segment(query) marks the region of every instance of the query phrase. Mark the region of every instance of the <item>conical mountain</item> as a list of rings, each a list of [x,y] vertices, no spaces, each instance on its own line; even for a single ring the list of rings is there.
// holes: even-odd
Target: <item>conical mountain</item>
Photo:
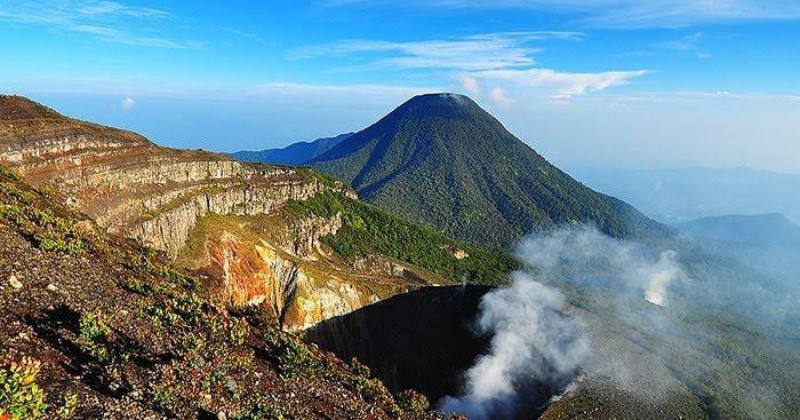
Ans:
[[[663,229],[661,225],[647,218],[626,203],[591,190],[551,164],[530,147],[511,134],[499,121],[466,96],[451,94],[430,94],[414,97],[373,125],[354,135],[310,162],[314,167],[351,183],[363,198],[411,219],[431,226],[464,240],[496,248],[507,247],[529,232],[544,230],[565,224],[592,223],[606,233],[616,237],[641,237]]]

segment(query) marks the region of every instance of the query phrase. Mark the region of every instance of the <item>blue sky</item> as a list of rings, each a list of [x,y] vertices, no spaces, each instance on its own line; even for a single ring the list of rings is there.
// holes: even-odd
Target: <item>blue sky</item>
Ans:
[[[0,0],[0,91],[28,95],[70,115],[139,131],[160,144],[223,151],[262,149],[363,128],[414,94],[436,91],[454,91],[470,95],[499,118],[517,135],[556,163],[565,166],[669,167],[678,166],[742,166],[800,173],[800,11],[800,2],[764,0],[493,0],[360,0],[196,2],[192,1]]]

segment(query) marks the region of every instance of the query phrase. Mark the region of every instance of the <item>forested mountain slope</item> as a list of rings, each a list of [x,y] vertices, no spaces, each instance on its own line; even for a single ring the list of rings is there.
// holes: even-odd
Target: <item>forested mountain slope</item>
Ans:
[[[565,224],[593,223],[604,232],[617,237],[639,237],[663,232],[663,228],[620,200],[593,191],[552,165],[527,145],[508,132],[502,124],[467,97],[453,94],[430,94],[413,98],[370,127],[353,135],[309,163],[316,168],[350,183],[362,198],[388,209],[402,216],[431,226],[457,238],[497,248],[507,247],[529,232],[551,228]]]

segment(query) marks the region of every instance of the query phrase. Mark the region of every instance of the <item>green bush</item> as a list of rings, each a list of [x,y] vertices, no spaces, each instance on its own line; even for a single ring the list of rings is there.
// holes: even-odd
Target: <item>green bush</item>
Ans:
[[[92,248],[92,238],[86,238],[75,226],[71,221],[54,215],[48,211],[44,211],[29,206],[0,205],[0,217],[8,221],[31,236],[40,248],[46,251],[53,251],[62,252],[77,256],[81,255]]]
[[[58,407],[51,407],[45,403],[46,395],[36,382],[41,366],[40,362],[29,357],[25,357],[18,362],[14,362],[5,367],[0,367],[0,419],[9,418],[16,420],[45,418],[68,419],[73,417],[78,401],[77,395],[71,394],[65,396],[63,404]]]
[[[134,277],[130,277],[124,285],[124,287],[135,293],[146,296],[152,295],[153,290],[152,286],[148,283],[140,279]]]
[[[417,415],[421,415],[427,412],[430,408],[430,404],[427,398],[422,394],[414,390],[410,389],[402,392],[397,398],[400,408],[409,413]]]
[[[46,413],[49,407],[45,402],[45,393],[35,382],[41,367],[41,363],[30,358],[24,358],[19,362],[14,362],[8,369],[0,368],[0,418],[6,415],[14,419],[42,418]]]
[[[230,324],[228,332],[228,341],[235,346],[240,346],[244,344],[250,332],[249,324],[245,320],[237,318],[232,318]]]
[[[234,417],[237,420],[283,420],[289,417],[278,401],[264,399],[257,402],[251,409],[247,410],[238,416]]]
[[[101,364],[108,364],[113,362],[115,358],[112,351],[109,346],[113,333],[106,323],[102,312],[98,309],[97,311],[84,314],[81,318],[80,323],[80,344],[83,350],[88,354],[96,361]]]
[[[265,335],[265,341],[272,347],[278,363],[278,367],[281,377],[285,379],[292,379],[302,374],[310,374],[327,370],[327,366],[325,362],[315,357],[304,343],[287,333],[275,329],[268,331]]]
[[[23,191],[14,186],[12,183],[6,182],[2,182],[0,185],[0,192],[1,192],[7,195],[12,199],[26,205],[30,205],[37,198],[35,194],[31,192],[27,191]]]

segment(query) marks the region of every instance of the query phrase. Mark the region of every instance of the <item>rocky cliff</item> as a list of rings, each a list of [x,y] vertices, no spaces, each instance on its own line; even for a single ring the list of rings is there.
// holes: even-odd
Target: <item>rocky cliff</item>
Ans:
[[[41,105],[20,97],[1,97],[0,102],[0,161],[12,167],[35,186],[52,185],[67,195],[74,204],[112,232],[137,238],[174,257],[185,243],[196,220],[207,213],[249,215],[274,212],[289,200],[303,200],[327,188],[318,178],[302,176],[292,169],[283,167],[248,165],[233,161],[221,155],[198,151],[185,151],[159,147],[137,134],[66,118]]]
[[[290,329],[305,328],[321,320],[346,313],[409,287],[400,269],[394,276],[374,269],[351,272],[342,261],[320,247],[318,237],[336,233],[342,222],[336,218],[271,219],[267,228],[261,227],[255,237],[232,227],[226,230],[196,229],[197,221],[231,216],[243,227],[259,216],[277,215],[288,201],[303,201],[323,191],[342,191],[352,198],[356,196],[341,183],[320,177],[307,169],[239,163],[221,155],[200,151],[177,150],[158,146],[138,134],[68,118],[38,103],[16,96],[0,96],[0,163],[12,168],[34,186],[59,191],[72,206],[87,214],[112,233],[136,239],[176,259],[196,233],[199,254],[189,251],[184,254],[200,256],[179,259],[186,266],[203,270],[219,292],[220,299],[235,307],[254,305],[266,307]]]

